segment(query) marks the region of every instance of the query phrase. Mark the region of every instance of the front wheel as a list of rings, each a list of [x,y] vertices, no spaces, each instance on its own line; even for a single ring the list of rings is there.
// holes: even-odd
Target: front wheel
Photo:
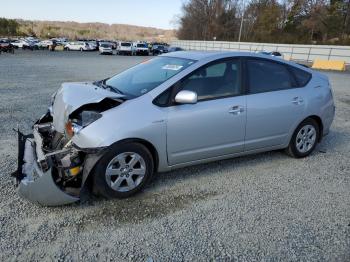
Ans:
[[[144,145],[137,143],[123,143],[121,144],[117,144],[111,147],[99,161],[93,171],[93,179],[94,193],[110,199],[111,198],[125,198],[135,194],[142,190],[142,189],[152,177],[154,171],[154,167],[152,155]]]
[[[301,123],[296,129],[293,135],[289,145],[286,150],[287,154],[291,156],[296,158],[300,158],[305,157],[311,154],[315,148],[319,140],[320,130],[318,123],[314,119],[308,118]]]

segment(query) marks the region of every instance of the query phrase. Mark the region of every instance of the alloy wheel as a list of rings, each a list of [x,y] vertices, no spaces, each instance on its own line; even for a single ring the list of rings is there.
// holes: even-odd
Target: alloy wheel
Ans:
[[[138,154],[134,152],[125,152],[118,155],[111,160],[107,166],[105,173],[105,178],[107,183],[109,187],[115,191],[120,192],[127,192],[132,190],[136,188],[143,180],[145,176],[146,172],[146,167],[145,160]]]
[[[299,131],[296,137],[296,149],[301,153],[305,153],[312,149],[316,142],[317,133],[315,127],[311,125],[304,125]]]

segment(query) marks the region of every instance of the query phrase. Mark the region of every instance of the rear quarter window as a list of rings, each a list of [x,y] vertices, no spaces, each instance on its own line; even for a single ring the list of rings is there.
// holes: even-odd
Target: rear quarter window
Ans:
[[[247,65],[249,88],[249,93],[252,94],[290,89],[295,87],[295,82],[292,75],[284,64],[278,63],[270,60],[249,58],[247,61]]]
[[[295,66],[290,66],[290,69],[295,78],[297,82],[297,86],[299,87],[303,87],[307,85],[311,78],[312,77],[310,73],[298,68],[294,67]]]

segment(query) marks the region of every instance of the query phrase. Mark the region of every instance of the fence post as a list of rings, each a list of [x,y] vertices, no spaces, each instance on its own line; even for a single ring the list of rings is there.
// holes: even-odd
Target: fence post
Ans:
[[[309,62],[309,59],[311,51],[311,47],[309,47],[308,55],[307,58],[307,62]]]
[[[329,61],[331,56],[332,50],[332,48],[330,48],[328,58]]]
[[[290,60],[294,59],[293,58],[294,47],[292,45],[291,57],[290,55]]]

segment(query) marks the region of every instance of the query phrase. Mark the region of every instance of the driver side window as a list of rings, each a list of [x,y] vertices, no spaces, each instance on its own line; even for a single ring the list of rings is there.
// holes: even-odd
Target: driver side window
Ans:
[[[230,60],[223,60],[213,63],[211,63],[194,71],[192,74],[184,78],[181,82],[181,86],[179,90],[187,90],[192,91],[197,93],[198,97],[198,101],[200,101],[240,95],[241,91],[241,71],[240,60],[236,59]]]

